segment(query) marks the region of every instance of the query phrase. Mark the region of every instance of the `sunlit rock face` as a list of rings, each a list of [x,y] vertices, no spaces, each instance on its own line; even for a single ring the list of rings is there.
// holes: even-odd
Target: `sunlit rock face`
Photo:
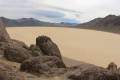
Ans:
[[[0,20],[0,41],[6,41],[10,40],[9,34],[7,32],[3,23],[1,19]]]

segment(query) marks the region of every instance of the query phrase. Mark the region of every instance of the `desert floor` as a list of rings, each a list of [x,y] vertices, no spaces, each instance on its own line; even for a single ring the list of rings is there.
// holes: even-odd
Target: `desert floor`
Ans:
[[[114,62],[120,66],[120,35],[116,34],[109,33],[105,32],[91,30],[81,29],[67,28],[49,27],[21,27],[23,28],[17,27],[9,27],[7,29],[9,33],[12,38],[17,39],[23,41],[27,44],[29,45],[31,44],[35,44],[35,38],[40,35],[46,35],[52,38],[52,39],[59,47],[63,56],[73,59],[97,65],[106,67],[110,62]]]

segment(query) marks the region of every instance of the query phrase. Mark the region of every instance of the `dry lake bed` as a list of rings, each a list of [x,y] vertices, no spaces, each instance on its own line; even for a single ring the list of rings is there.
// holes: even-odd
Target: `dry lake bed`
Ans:
[[[104,32],[92,30],[82,29],[69,28],[51,27],[10,27],[6,29],[9,31],[8,32],[12,38],[17,39],[23,41],[27,44],[29,45],[31,44],[35,44],[35,38],[40,35],[46,35],[50,37],[59,47],[63,56],[73,59],[97,65],[106,67],[110,62],[114,62],[118,65],[120,66],[120,35],[111,33]]]

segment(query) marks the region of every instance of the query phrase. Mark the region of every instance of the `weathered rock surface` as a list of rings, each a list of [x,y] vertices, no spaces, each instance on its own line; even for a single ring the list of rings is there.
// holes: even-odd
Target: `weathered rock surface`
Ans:
[[[31,52],[21,47],[13,47],[9,46],[11,47],[6,48],[4,52],[4,57],[9,60],[12,61],[21,63],[25,60],[31,57],[30,53]]]
[[[23,76],[21,72],[16,71],[10,66],[0,62],[0,80],[26,80],[24,76]]]
[[[84,65],[84,68],[82,64],[81,66],[79,66],[72,68],[71,72],[70,69],[66,74],[67,77],[71,80],[120,80],[120,74],[116,72],[111,72],[110,70],[100,67],[92,65],[94,66],[87,66],[85,67]]]
[[[112,62],[108,65],[107,69],[112,72],[116,72],[117,70],[117,65],[113,62]]]
[[[40,36],[36,38],[36,45],[39,46],[42,51],[44,55],[51,56],[56,56],[60,58],[61,58],[61,54],[59,48],[58,47],[49,37],[45,36]]]
[[[1,19],[0,20],[0,41],[3,41],[4,42],[9,40],[10,38],[8,33],[7,32]]]
[[[24,61],[21,65],[21,71],[24,71],[32,73],[45,74],[51,74],[55,72],[56,71],[61,71],[59,69],[63,69],[63,71],[65,70],[62,68],[66,68],[65,64],[62,62],[62,60],[55,56],[37,56],[39,57],[34,57]],[[61,73],[63,72],[59,72]]]

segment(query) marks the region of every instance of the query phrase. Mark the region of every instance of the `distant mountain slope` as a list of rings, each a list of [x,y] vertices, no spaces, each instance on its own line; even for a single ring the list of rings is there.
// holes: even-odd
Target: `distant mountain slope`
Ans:
[[[79,28],[90,29],[91,29],[103,31],[112,32],[116,33],[120,33],[120,16],[110,15],[107,16],[103,18],[98,18],[94,19],[89,22],[81,24],[75,27]]]
[[[82,24],[83,25],[96,26],[120,26],[120,16],[110,15],[109,15],[104,18],[97,18],[89,22]]]
[[[23,26],[64,26],[62,27],[67,26],[74,26],[71,24],[65,23],[67,24],[63,23],[65,24],[59,23],[53,23],[41,21],[33,18],[25,18],[15,19],[11,19],[3,17],[0,17],[0,18],[6,25],[8,27]]]

